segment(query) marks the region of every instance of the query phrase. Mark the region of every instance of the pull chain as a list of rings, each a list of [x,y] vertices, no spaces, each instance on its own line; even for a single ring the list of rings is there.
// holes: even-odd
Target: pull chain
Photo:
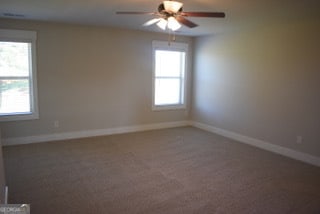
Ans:
[[[167,30],[169,30],[168,37],[168,44],[170,47],[172,41],[173,43],[176,39],[175,32],[173,30],[169,29]]]

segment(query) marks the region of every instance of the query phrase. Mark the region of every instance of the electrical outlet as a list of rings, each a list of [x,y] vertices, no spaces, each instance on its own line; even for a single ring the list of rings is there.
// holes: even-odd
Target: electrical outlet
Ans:
[[[53,122],[55,123],[53,124],[55,128],[58,128],[59,126],[59,121],[57,120]]]
[[[302,136],[297,136],[296,138],[296,142],[297,144],[301,144],[303,141],[303,140]]]

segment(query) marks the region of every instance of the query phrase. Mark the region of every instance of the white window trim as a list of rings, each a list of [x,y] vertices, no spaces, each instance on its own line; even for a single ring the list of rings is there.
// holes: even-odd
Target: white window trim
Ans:
[[[168,41],[153,41],[152,44],[152,57],[153,61],[152,66],[153,66],[152,81],[152,110],[154,111],[169,110],[177,110],[186,109],[187,97],[187,90],[188,66],[187,68],[188,60],[188,44],[186,43],[182,43],[172,42],[168,43]],[[183,89],[182,93],[183,104],[163,105],[155,105],[155,55],[155,51],[157,50],[158,50],[181,51],[186,53],[185,60],[185,68],[183,84],[182,85]]]
[[[11,121],[26,120],[39,119],[38,101],[37,84],[37,71],[36,66],[37,68],[36,59],[36,43],[37,35],[35,31],[16,30],[0,29],[0,41],[17,42],[27,42],[31,43],[31,52],[32,62],[30,66],[31,66],[31,71],[30,76],[31,74],[30,83],[31,84],[30,91],[30,95],[31,113],[20,113],[9,115],[0,115],[0,122],[5,121]]]

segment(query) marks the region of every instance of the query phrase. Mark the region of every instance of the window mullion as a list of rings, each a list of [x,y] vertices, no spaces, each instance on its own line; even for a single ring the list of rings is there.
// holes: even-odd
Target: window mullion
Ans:
[[[164,79],[180,79],[183,77],[176,77],[162,76],[157,76],[154,78],[159,79],[157,78],[161,79],[159,78]]]

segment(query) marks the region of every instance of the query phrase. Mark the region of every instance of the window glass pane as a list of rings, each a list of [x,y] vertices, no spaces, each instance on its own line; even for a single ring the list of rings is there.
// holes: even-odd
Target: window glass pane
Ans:
[[[184,57],[185,53],[184,52],[174,51],[156,50],[155,53],[155,64],[156,62],[155,69],[155,73],[156,77],[165,77],[163,76],[170,77],[177,77],[181,76],[181,74],[184,64]]]
[[[29,43],[11,42],[0,42],[0,76],[4,77],[5,76],[29,76],[29,53],[30,45]]]
[[[180,79],[167,79],[157,78],[155,81],[155,105],[167,105],[180,104]]]
[[[26,113],[31,112],[30,105],[30,99],[29,80],[27,79],[23,79],[19,80],[0,80],[0,114],[13,113]]]

